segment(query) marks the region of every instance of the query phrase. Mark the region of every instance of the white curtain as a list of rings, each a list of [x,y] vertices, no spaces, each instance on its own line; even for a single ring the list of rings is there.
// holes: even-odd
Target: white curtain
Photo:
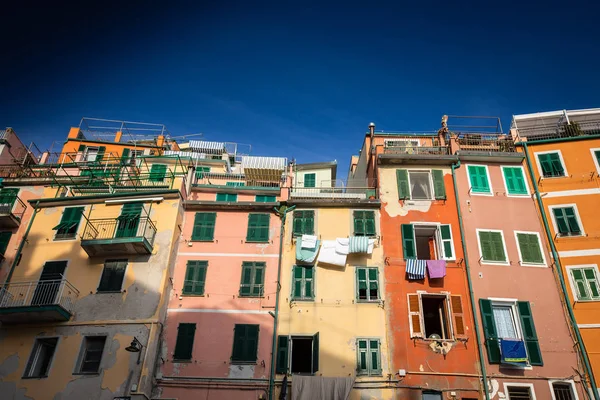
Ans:
[[[513,321],[512,310],[510,306],[494,306],[493,311],[497,332],[499,338],[514,339],[518,338],[514,323]]]

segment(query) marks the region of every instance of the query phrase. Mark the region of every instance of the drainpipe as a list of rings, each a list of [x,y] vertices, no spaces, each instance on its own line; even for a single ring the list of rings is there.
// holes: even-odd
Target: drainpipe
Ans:
[[[554,260],[558,274],[560,285],[564,295],[570,321],[576,336],[577,343],[579,347],[586,371],[590,380],[590,384],[595,400],[600,400],[600,398],[593,373],[581,334],[576,322],[574,312],[567,295],[567,291],[564,277],[557,250],[551,234],[547,217],[542,201],[537,183],[534,176],[531,162],[528,153],[527,143],[523,142],[519,144],[523,146],[529,174],[533,186],[544,227],[551,248],[552,256]]]
[[[280,282],[282,262],[283,242],[285,229],[285,221],[287,213],[292,211],[297,207],[295,206],[288,207],[283,204],[279,209],[275,208],[275,211],[281,220],[280,237],[279,248],[278,267],[277,280],[276,297],[275,310],[273,315],[274,321],[272,344],[272,353],[271,358],[269,382],[268,399],[273,400],[274,398],[275,364],[277,340],[277,330],[279,306],[279,296],[281,287]]]
[[[39,211],[38,207],[39,205],[39,199],[34,206],[34,210],[25,233],[21,240],[14,259],[9,272],[5,281],[5,283],[10,283],[14,270],[18,263],[25,243],[35,218],[35,217]]]
[[[451,165],[452,177],[457,208],[462,247],[464,255],[465,267],[469,291],[471,309],[474,319],[474,324],[479,358],[482,376],[482,382],[486,400],[490,400],[489,390],[487,380],[485,361],[482,350],[482,344],[474,297],[473,288],[471,279],[470,270],[466,245],[463,222],[462,218],[461,205],[457,188],[455,173],[455,169],[460,167],[461,163],[458,159],[456,163]]]

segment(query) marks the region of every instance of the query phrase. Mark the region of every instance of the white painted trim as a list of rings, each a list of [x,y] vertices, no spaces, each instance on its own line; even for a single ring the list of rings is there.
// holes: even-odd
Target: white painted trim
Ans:
[[[531,397],[532,400],[537,400],[535,393],[534,384],[532,383],[521,383],[505,382],[503,383],[504,391],[504,396],[507,400],[511,400],[510,399],[508,392],[508,388],[509,386],[516,387],[530,387]]]
[[[432,169],[407,169],[407,176],[409,188],[410,201],[431,201],[435,200],[434,186],[433,182],[432,173]],[[418,173],[427,173],[430,196],[431,194],[430,198],[426,199],[413,199],[412,195],[411,184],[411,180],[410,176],[411,172]]]
[[[538,173],[539,173],[539,177],[543,180],[550,179],[558,179],[562,178],[567,177],[569,176],[567,168],[561,151],[557,149],[557,150],[544,151],[540,152],[534,152],[534,156],[536,161]],[[564,170],[564,174],[563,176],[551,177],[544,177],[538,155],[548,154],[552,154],[550,153],[558,153]]]
[[[546,258],[544,252],[544,247],[542,246],[542,242],[541,237],[539,232],[527,231],[514,231],[514,235],[517,248],[519,256],[520,265],[528,267],[547,267],[547,263]],[[539,264],[535,263],[524,263],[523,260],[517,234],[523,234],[536,235],[538,239],[539,248],[543,259],[543,263]]]
[[[571,204],[549,205],[548,208],[551,218],[551,219],[555,234],[555,237],[560,238],[564,238],[581,237],[586,236],[584,227],[581,220],[577,205],[576,203],[569,203]],[[581,229],[581,235],[562,236],[558,236],[558,229],[556,221],[554,216],[553,209],[558,208],[564,208],[567,207],[571,207],[574,209],[577,220]]]
[[[577,324],[578,328],[587,329],[593,329],[600,328],[600,324]]]
[[[190,256],[213,257],[232,257],[269,258],[279,258],[278,254],[259,254],[237,253],[216,253],[194,252],[179,252],[178,255],[181,256]]]
[[[213,313],[236,314],[268,314],[269,311],[253,310],[236,310],[214,309],[209,309],[187,308],[178,308],[174,309],[170,308],[166,312],[177,313],[182,313],[186,312],[193,313]]]
[[[441,257],[440,254],[436,254],[438,260],[442,260],[453,261],[457,259],[456,254],[454,243],[454,238],[452,232],[452,225],[448,223],[435,222],[423,221],[417,221],[415,222],[411,221],[410,224],[413,225],[413,230],[415,226],[437,226],[436,235],[436,243],[439,248],[435,250],[439,253],[440,251],[443,252],[445,257],[445,252],[443,246],[443,241],[441,238],[441,225],[448,225],[450,228],[452,252],[453,252],[453,257],[449,258]],[[439,243],[437,242],[439,238]]]
[[[582,250],[562,251],[558,252],[558,253],[561,258],[564,257],[568,257],[589,256],[600,256],[600,249],[585,249],[587,250]]]
[[[510,265],[510,262],[506,246],[506,241],[502,230],[492,229],[481,229],[477,228],[476,230],[479,253],[478,261],[480,260],[480,265]],[[503,244],[506,260],[505,262],[500,262],[486,261],[482,259],[483,255],[482,256],[482,251],[479,232],[500,232],[502,237]]]
[[[590,188],[588,189],[569,190],[563,191],[559,191],[549,192],[545,193],[543,197],[545,198],[566,197],[582,195],[593,195],[600,194],[600,188]]]
[[[501,172],[506,194],[507,197],[520,198],[529,198],[531,194],[528,183],[528,180],[525,173],[523,166],[501,166]],[[507,168],[517,168],[521,169],[522,174],[524,181],[526,190],[526,194],[509,194],[509,192],[504,171]]]
[[[515,303],[519,300],[518,299],[512,298],[504,298],[488,297],[487,299],[493,302],[500,302]]]
[[[591,148],[590,150],[593,160],[595,167],[596,165],[597,174],[600,175],[600,165],[596,156],[595,157],[595,152],[598,151],[600,151],[600,148]]]
[[[582,300],[578,299],[576,287],[571,271],[572,269],[591,268],[595,270],[596,281],[600,284],[600,273],[598,269],[598,264],[584,264],[582,265],[573,265],[565,266],[566,271],[569,282],[573,296],[574,301],[584,303],[592,302],[596,302],[600,301],[600,299]]]
[[[570,384],[572,392],[573,398],[575,400],[579,400],[579,398],[575,385],[574,381],[566,379],[567,380],[548,380],[548,382],[552,399],[553,400],[557,400],[554,393],[553,388],[553,383],[565,383]]]
[[[494,195],[494,191],[492,183],[489,172],[489,168],[488,165],[482,164],[467,164],[465,165],[465,169],[467,176],[467,177],[469,184],[469,194],[471,195],[482,196],[489,196],[493,197]],[[472,190],[472,186],[473,186],[471,181],[470,178],[469,167],[472,166],[481,166],[485,167],[486,173],[487,178],[490,191],[489,193],[477,192],[473,192]]]

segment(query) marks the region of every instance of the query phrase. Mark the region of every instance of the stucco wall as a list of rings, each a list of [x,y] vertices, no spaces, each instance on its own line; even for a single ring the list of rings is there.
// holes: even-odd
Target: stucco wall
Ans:
[[[304,170],[299,170],[294,173],[294,186],[299,187],[305,187],[305,178],[304,178],[306,174],[315,174],[315,187],[331,187],[334,183],[332,179],[331,169],[302,169]]]

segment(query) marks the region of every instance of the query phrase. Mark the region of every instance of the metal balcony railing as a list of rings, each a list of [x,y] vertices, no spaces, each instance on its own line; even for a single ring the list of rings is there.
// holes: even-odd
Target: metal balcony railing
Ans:
[[[570,124],[561,124],[550,126],[540,126],[528,128],[517,128],[518,140],[525,138],[529,142],[550,139],[572,138],[573,137],[595,135],[600,135],[600,121],[598,120],[574,122]]]
[[[59,305],[70,313],[72,313],[74,304],[78,297],[79,291],[70,283],[65,279],[57,279],[55,280],[44,280],[21,282],[13,282],[6,284],[0,286],[0,308]]]
[[[494,152],[513,153],[517,151],[513,141],[508,137],[503,137],[495,134],[491,135],[487,134],[463,134],[458,137],[458,144],[461,152]]]
[[[279,181],[263,180],[252,179],[242,174],[221,173],[205,172],[197,170],[196,173],[196,182],[194,186],[203,186],[208,185],[221,186],[244,187],[276,188],[281,187],[286,178],[284,174]]]
[[[152,246],[158,229],[148,216],[141,216],[132,218],[115,218],[93,219],[88,220],[82,235],[82,240],[122,239],[127,238],[138,238],[142,237],[146,239],[148,243]]]
[[[26,209],[26,204],[16,195],[0,195],[0,215],[12,215],[20,220],[21,220]]]
[[[356,200],[369,199],[373,200],[378,198],[376,188],[356,187],[316,187],[312,188],[300,187],[295,187],[291,189],[290,197],[297,199],[352,199]]]
[[[384,148],[384,154],[393,154],[428,155],[449,155],[449,151],[448,147],[436,146],[412,146],[390,145],[386,145]]]

